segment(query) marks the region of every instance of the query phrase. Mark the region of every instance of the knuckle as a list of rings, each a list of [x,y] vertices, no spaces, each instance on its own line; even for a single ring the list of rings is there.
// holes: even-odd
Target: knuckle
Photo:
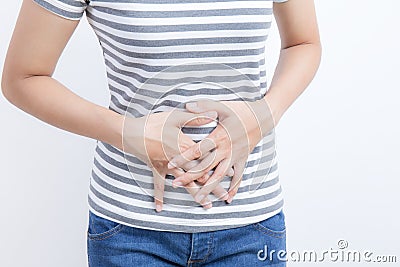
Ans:
[[[179,150],[182,151],[183,151],[187,150],[190,146],[191,145],[184,143],[182,143],[177,146],[179,146]]]
[[[236,184],[236,186],[235,184],[233,188],[231,188],[230,193],[230,194],[234,195],[238,192],[239,184]]]
[[[204,200],[200,202],[202,205],[206,205],[211,204],[211,201],[207,198],[204,199]]]
[[[215,180],[219,181],[217,180],[219,180],[223,177],[222,176],[221,174],[217,174],[214,176]]]
[[[221,179],[223,177],[223,173],[221,172],[216,172],[215,175],[216,180],[217,179]]]
[[[182,168],[186,170],[190,170],[191,169],[195,166],[192,162],[191,160],[190,162],[188,162],[184,164],[183,164]]]
[[[186,178],[186,174],[185,176],[179,179],[179,183],[182,183],[183,186],[188,186],[188,185],[191,181],[187,176]]]
[[[201,153],[200,146],[197,145],[194,149],[193,151],[193,155],[197,158],[201,156]]]
[[[235,186],[235,187],[230,189],[228,193],[228,194],[232,196],[236,195],[236,194],[238,190],[237,186]]]
[[[152,161],[151,163],[154,168],[159,169],[163,167],[164,163],[160,161],[156,160],[157,161]]]
[[[163,183],[155,183],[154,185],[154,189],[157,191],[163,191],[164,190],[164,186]]]
[[[204,185],[207,181],[209,179],[207,179],[203,176],[197,179],[197,180],[200,184]]]
[[[194,180],[190,177],[186,177],[188,178],[184,178],[182,181],[182,183],[186,185],[187,184],[188,184]]]

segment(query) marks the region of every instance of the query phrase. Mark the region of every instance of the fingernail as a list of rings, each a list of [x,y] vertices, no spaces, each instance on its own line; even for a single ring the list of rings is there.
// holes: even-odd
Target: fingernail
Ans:
[[[197,104],[198,103],[192,102],[186,104],[186,108],[198,113],[203,111],[201,109]]]
[[[169,162],[167,166],[168,169],[171,169],[175,167],[175,163],[173,162]]]
[[[179,181],[175,182],[175,181],[172,183],[173,187],[177,188],[176,187],[184,185],[182,184],[183,183]]]
[[[186,103],[186,107],[190,109],[192,109],[197,108],[197,104],[194,102],[188,102],[190,103]]]
[[[198,202],[202,202],[200,201],[204,199],[203,198],[206,196],[202,194],[203,195],[196,196],[196,199],[194,199]]]
[[[205,209],[210,209],[212,206],[212,204],[210,203],[203,206]]]
[[[206,117],[214,118],[217,117],[217,112],[213,111],[209,111],[204,114]]]
[[[162,208],[161,205],[157,204],[156,206],[156,210],[157,212],[161,212]]]

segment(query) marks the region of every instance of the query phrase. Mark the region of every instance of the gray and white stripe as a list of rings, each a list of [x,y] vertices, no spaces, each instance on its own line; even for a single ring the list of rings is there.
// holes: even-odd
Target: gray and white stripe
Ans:
[[[137,117],[154,112],[182,108],[183,103],[201,98],[220,100],[254,100],[263,96],[267,89],[265,46],[273,17],[272,2],[283,2],[287,0],[91,0],[88,4],[83,0],[33,0],[38,4],[56,14],[69,19],[80,19],[84,13],[97,36],[103,52],[111,97],[109,108],[119,113]],[[229,205],[210,196],[214,200],[212,209],[206,210],[193,201],[192,197],[182,188],[175,189],[171,186],[172,176],[167,174],[164,201],[164,210],[158,214],[154,208],[152,176],[151,170],[141,161],[108,144],[98,141],[96,148],[88,197],[89,209],[100,216],[135,227],[165,231],[197,232],[226,229],[260,221],[278,213],[283,208],[283,198],[279,178],[274,136],[272,131],[257,146],[249,156],[241,185],[233,202]],[[202,127],[184,127],[182,131],[196,141],[201,140],[215,128],[214,122]],[[221,185],[228,190],[230,177],[225,177]]]

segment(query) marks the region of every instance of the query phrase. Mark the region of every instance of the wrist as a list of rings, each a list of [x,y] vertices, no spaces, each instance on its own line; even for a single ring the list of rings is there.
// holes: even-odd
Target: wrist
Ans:
[[[256,125],[252,124],[255,128],[253,130],[258,132],[260,136],[260,139],[267,135],[274,127],[274,119],[269,106],[266,100],[262,98],[256,101],[252,102],[251,106],[252,112],[254,116],[256,121]]]
[[[278,124],[284,112],[284,111],[280,104],[278,103],[280,103],[276,97],[271,93],[267,92],[265,96],[260,100],[263,101],[267,104],[268,108],[268,112],[272,117],[274,123],[274,127],[276,127]]]
[[[107,143],[117,148],[122,150],[123,148],[122,134],[123,130],[124,116],[120,114],[108,109],[104,109],[100,114],[100,118],[99,137],[98,139]]]

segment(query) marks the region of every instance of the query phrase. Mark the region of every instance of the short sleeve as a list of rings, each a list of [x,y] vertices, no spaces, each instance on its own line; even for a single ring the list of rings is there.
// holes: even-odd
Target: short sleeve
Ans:
[[[51,12],[64,18],[73,20],[77,20],[81,19],[85,10],[87,6],[85,0],[32,0],[44,8]]]

